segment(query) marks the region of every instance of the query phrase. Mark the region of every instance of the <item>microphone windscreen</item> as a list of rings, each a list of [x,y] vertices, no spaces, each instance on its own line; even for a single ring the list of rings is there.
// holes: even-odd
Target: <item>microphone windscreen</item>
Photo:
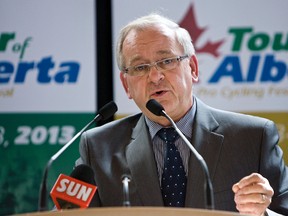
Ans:
[[[112,101],[108,103],[101,108],[98,112],[98,113],[101,117],[102,120],[105,120],[112,116],[116,111],[117,113],[118,108],[115,102],[113,101]]]
[[[83,164],[79,164],[81,165],[76,166],[72,172],[71,171],[70,177],[74,178],[87,183],[94,185],[96,185],[94,178],[94,173],[91,167],[87,165]]]
[[[162,111],[164,111],[164,110],[163,106],[154,99],[150,99],[146,104],[146,107],[149,111],[158,116],[164,116],[164,115]]]

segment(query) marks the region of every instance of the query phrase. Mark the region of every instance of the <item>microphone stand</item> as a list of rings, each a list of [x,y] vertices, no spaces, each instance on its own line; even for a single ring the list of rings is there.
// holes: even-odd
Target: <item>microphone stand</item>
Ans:
[[[184,135],[178,128],[174,121],[172,119],[165,111],[162,105],[154,99],[150,99],[146,104],[147,109],[154,114],[158,116],[163,116],[169,120],[173,127],[179,135],[187,145],[196,157],[197,159],[200,163],[202,167],[205,174],[206,182],[204,189],[206,193],[205,195],[206,199],[206,209],[214,209],[214,202],[213,189],[211,181],[209,174],[209,171],[206,163],[202,156],[201,156],[193,146]]]
[[[163,110],[161,112],[163,113],[164,117],[165,117],[169,120],[173,127],[179,135],[184,141],[188,146],[195,156],[199,161],[204,171],[206,179],[205,189],[206,193],[206,208],[209,209],[214,209],[214,204],[213,189],[209,173],[207,165],[204,159],[203,158],[197,151],[184,135],[179,129],[175,123],[167,113]]]
[[[118,109],[116,104],[112,101],[105,105],[99,110],[97,115],[96,115],[92,121],[91,121],[80,131],[67,143],[57,152],[50,159],[46,165],[44,172],[40,189],[39,199],[38,208],[39,211],[43,211],[47,210],[47,180],[48,172],[53,162],[71,145],[86,129],[92,125],[92,123],[103,119],[104,120],[108,118],[114,114],[117,110]]]
[[[129,186],[130,178],[127,176],[123,176],[122,180],[123,186],[123,206],[125,207],[129,207],[131,206],[130,202],[129,193]]]
[[[47,209],[47,180],[48,172],[53,162],[70,146],[82,133],[96,121],[101,119],[103,117],[99,114],[97,114],[95,118],[91,121],[80,131],[67,143],[57,152],[51,157],[46,165],[43,176],[42,181],[40,188],[39,202],[38,205],[38,211],[46,211]]]

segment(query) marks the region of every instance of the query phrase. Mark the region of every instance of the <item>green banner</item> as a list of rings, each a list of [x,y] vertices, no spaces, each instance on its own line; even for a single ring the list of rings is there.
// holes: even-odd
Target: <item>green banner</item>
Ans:
[[[1,164],[0,175],[0,215],[4,215],[37,211],[39,191],[41,181],[46,164],[52,155],[53,155],[90,121],[94,118],[94,114],[81,113],[57,114],[50,114],[0,114],[0,160]],[[79,156],[78,146],[79,138],[52,164],[48,174],[47,187],[48,195],[57,178],[60,173],[70,175],[75,161]],[[48,201],[48,205],[50,209],[54,207],[49,194]]]

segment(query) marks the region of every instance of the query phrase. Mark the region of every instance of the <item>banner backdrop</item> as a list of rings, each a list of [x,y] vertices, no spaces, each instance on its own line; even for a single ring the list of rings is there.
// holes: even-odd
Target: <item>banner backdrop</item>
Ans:
[[[251,1],[247,0],[237,1],[226,0],[214,1],[203,0],[199,1],[186,0],[178,1],[170,0],[144,1],[124,0],[120,1],[114,0],[113,3],[114,47],[121,27],[136,18],[153,12],[157,12],[170,18],[189,31],[196,49],[200,71],[200,82],[194,86],[194,94],[213,107],[233,111],[252,114],[269,118],[277,124],[281,138],[280,145],[284,151],[284,159],[288,165],[288,78],[287,74],[288,60],[288,28],[287,24],[288,16],[287,12],[288,2],[284,0],[273,1],[269,0],[257,0]],[[139,112],[133,101],[128,100],[119,78],[119,71],[115,62],[114,80],[115,86],[114,90],[115,100],[119,106],[118,117]]]
[[[0,174],[0,215],[37,211],[40,182],[47,161],[83,127],[92,120],[95,114],[96,103],[95,34],[95,4],[93,0],[0,0],[0,161],[1,165]],[[48,195],[60,172],[69,175],[78,156],[78,140],[52,165],[48,176]],[[49,198],[49,208],[53,206]]]

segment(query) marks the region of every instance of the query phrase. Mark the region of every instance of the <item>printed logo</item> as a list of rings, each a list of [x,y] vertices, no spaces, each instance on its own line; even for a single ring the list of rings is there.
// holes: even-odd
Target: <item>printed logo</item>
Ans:
[[[79,74],[80,68],[80,63],[76,61],[66,61],[58,63],[54,60],[52,55],[46,56],[36,60],[25,61],[25,56],[28,51],[33,47],[33,38],[29,36],[22,41],[18,42],[16,32],[0,32],[0,54],[4,57],[1,57],[0,63],[0,97],[6,96],[12,96],[14,92],[14,88],[5,89],[1,88],[1,87],[9,85],[10,86],[16,84],[23,84],[29,80],[30,81],[40,84],[47,84],[51,83],[64,84],[73,84],[77,82]],[[15,62],[15,56],[9,57],[7,53],[16,55],[19,60]]]
[[[199,88],[195,90],[198,95],[213,97],[219,96],[230,99],[236,97],[242,97],[250,96],[260,98],[267,96],[273,96],[288,97],[288,85],[282,83],[288,83],[287,59],[288,43],[288,32],[278,32],[272,33],[257,31],[257,26],[230,26],[222,39],[216,39],[203,41],[209,32],[209,27],[200,27],[197,22],[194,10],[194,6],[190,5],[184,17],[178,24],[185,29],[191,34],[197,56],[208,54],[214,58],[213,63],[217,65],[209,69],[209,71],[205,71],[206,78],[203,80],[200,72],[200,80],[202,81],[197,84]],[[230,50],[220,53],[220,48],[224,45],[228,48],[230,45]],[[213,88],[214,84],[222,84],[216,88]],[[232,86],[233,83],[243,85]],[[206,34],[203,38],[204,31]]]
[[[214,42],[208,41],[201,47],[198,47],[198,43],[197,43],[203,34],[207,29],[208,28],[201,28],[197,23],[193,5],[191,5],[188,9],[186,14],[183,19],[179,24],[179,25],[187,30],[192,38],[196,53],[205,53],[210,54],[216,58],[220,56],[220,54],[218,50],[220,46],[224,43],[225,40],[223,39],[219,41]]]

